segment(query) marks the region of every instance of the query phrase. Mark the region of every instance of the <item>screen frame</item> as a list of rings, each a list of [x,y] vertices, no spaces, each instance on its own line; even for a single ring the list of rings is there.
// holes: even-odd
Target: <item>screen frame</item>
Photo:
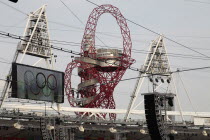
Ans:
[[[53,102],[53,101],[43,100],[34,99],[30,99],[22,98],[18,97],[18,80],[17,82],[18,75],[17,70],[18,72],[18,65],[21,66],[29,67],[30,68],[34,68],[50,72],[60,73],[62,76],[62,84],[61,82],[62,88],[62,94],[58,94],[61,95],[63,95],[62,97],[62,101],[60,102],[58,102],[57,98],[56,97],[58,96],[54,95],[54,98],[54,102],[59,103],[65,103],[64,102],[64,77],[65,73],[60,71],[48,69],[40,67],[37,67],[29,65],[17,63],[13,62],[12,65],[12,79],[11,83],[12,89],[11,98],[17,98],[29,100],[43,101],[48,102]]]

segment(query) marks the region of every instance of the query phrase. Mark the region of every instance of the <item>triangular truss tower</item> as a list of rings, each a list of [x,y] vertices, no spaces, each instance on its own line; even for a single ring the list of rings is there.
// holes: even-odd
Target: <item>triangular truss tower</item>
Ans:
[[[157,39],[158,40],[153,41],[153,42],[150,48],[149,53],[146,59],[145,63],[143,67],[142,72],[147,74],[150,75],[161,75],[161,74],[166,76],[170,76],[170,68],[168,58],[166,52],[165,46],[164,45],[162,36]]]
[[[137,108],[142,102],[135,106],[134,105],[140,91],[144,82],[145,78],[149,78],[149,79],[152,84],[152,92],[158,92],[161,86],[167,85],[168,88],[170,83],[171,83],[172,79],[169,61],[166,49],[164,45],[163,36],[159,36],[156,40],[152,41],[149,48],[149,52],[143,66],[141,68],[141,72],[139,72],[139,78],[136,83],[135,88],[131,96],[131,99],[124,119],[127,120],[129,117],[131,110],[133,110]]]
[[[13,63],[15,63],[19,60],[19,63],[22,63],[24,59],[25,55],[34,56],[35,56],[34,60],[36,60],[36,62],[31,65],[35,66],[39,63],[44,60],[46,63],[46,68],[51,69],[53,69],[54,65],[54,60],[53,62],[54,57],[52,53],[51,48],[49,34],[48,29],[48,25],[46,13],[46,5],[43,5],[43,6],[34,12],[29,13],[27,24],[21,42],[18,44],[16,52],[13,59]],[[11,73],[12,75],[12,68],[10,68],[9,74],[8,74],[6,83],[5,84],[0,100],[0,109],[7,95],[11,82],[12,78]],[[19,54],[22,54],[19,59]]]
[[[48,25],[46,13],[46,5],[44,5],[36,11],[30,14],[28,20],[24,33],[24,40],[26,41],[22,41],[20,46],[19,51],[24,54],[23,55],[20,61],[21,62],[25,54],[31,55],[43,58],[50,58],[51,56],[51,52],[49,36],[48,29]]]

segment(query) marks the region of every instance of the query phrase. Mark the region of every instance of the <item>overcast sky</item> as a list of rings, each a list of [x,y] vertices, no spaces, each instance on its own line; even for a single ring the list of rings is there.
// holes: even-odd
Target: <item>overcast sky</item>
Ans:
[[[119,8],[122,14],[128,19],[166,36],[208,56],[210,56],[210,20],[209,16],[210,12],[210,5],[207,0],[200,3],[194,1],[180,0],[173,1],[171,0],[91,0],[99,5],[104,4],[111,4]],[[47,13],[49,24],[50,39],[55,40],[66,41],[80,43],[83,35],[86,22],[90,13],[96,6],[84,0],[63,0],[66,4],[79,18],[84,24],[81,24],[69,10],[58,0],[20,0],[16,5],[6,0],[1,0],[1,1],[18,9],[25,13],[29,13],[36,10],[44,4],[47,4]],[[203,70],[180,73],[194,105],[199,111],[210,111],[210,85],[210,69]],[[210,60],[190,50],[167,40],[165,40],[166,47],[169,53],[172,53],[176,55],[169,55],[172,70],[188,68],[192,68],[210,66]],[[0,31],[4,31],[19,35],[23,34],[27,19],[27,16],[7,6],[0,3],[0,15],[1,19],[0,26]],[[102,32],[106,34],[95,34],[109,46],[122,48],[122,40],[119,28],[114,18],[108,14],[103,14],[99,20],[97,27],[97,32]],[[133,49],[143,50],[147,51],[151,41],[157,38],[158,36],[140,27],[128,22],[128,26],[131,32],[131,36],[133,45]],[[125,109],[127,106],[136,81],[132,80],[130,81],[125,81],[120,83],[115,90],[114,95],[116,102],[117,108]],[[11,62],[18,42],[19,41],[0,37],[0,61]],[[56,66],[56,70],[65,71],[66,66],[71,60],[71,54],[55,51],[54,53],[58,55]],[[188,111],[192,110],[192,109],[179,79],[176,78],[177,86],[183,110]],[[142,65],[146,57],[146,53],[136,53],[132,52],[132,56],[137,62],[131,66],[138,68]],[[5,78],[11,65],[5,64],[0,62],[0,78]],[[58,44],[51,44],[60,47],[66,48],[80,52],[80,46],[70,46]],[[129,70],[128,69],[123,78],[136,77],[139,73]],[[199,59],[183,58],[183,54],[185,56],[189,55],[198,56]],[[73,76],[73,79],[77,77],[77,80],[73,80],[73,85],[76,87],[78,83],[78,77]],[[104,45],[100,41],[96,40],[96,44]],[[177,54],[181,54],[182,57],[177,57]],[[137,101],[144,99],[141,96]],[[62,24],[55,24],[55,22],[60,23]],[[73,74],[76,74],[76,69]]]

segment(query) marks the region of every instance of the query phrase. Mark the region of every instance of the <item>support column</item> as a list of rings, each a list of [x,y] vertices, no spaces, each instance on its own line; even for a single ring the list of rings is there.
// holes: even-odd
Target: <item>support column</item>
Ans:
[[[68,129],[68,140],[75,140],[75,137],[74,139],[75,135],[75,129]]]
[[[115,133],[115,140],[122,140],[122,134],[120,133]]]

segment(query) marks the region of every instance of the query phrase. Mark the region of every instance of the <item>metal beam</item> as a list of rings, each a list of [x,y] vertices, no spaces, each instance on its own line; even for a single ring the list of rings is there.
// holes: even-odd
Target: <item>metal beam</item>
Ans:
[[[125,109],[106,109],[88,108],[84,108],[62,107],[60,111],[62,113],[79,112],[83,112],[100,113],[112,113],[121,114],[125,114],[127,110]],[[28,105],[24,106],[24,105],[11,104],[7,104],[7,107],[3,107],[3,108],[11,110],[12,109],[19,109],[21,111],[41,111],[39,112],[45,111],[45,108],[40,107],[38,106],[32,105]],[[183,116],[195,116],[206,117],[210,117],[210,112],[183,112]],[[141,115],[145,115],[144,110],[131,110],[131,114]],[[168,116],[169,115],[176,116],[180,116],[180,112],[178,111],[167,111]],[[46,109],[48,111],[55,111],[50,107],[52,106],[47,106]]]

